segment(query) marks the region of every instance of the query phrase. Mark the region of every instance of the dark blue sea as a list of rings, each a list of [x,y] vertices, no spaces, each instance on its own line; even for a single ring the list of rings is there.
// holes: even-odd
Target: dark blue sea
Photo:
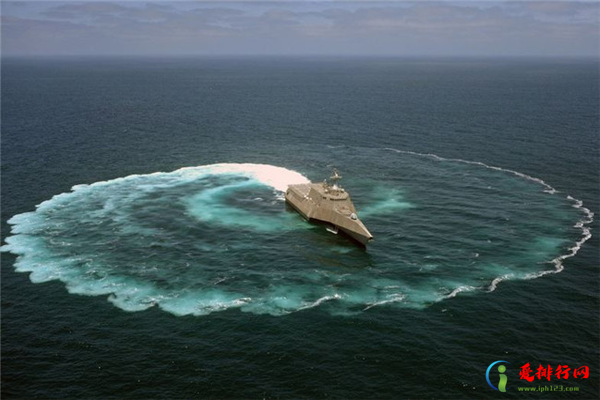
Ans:
[[[408,398],[598,398],[600,394],[599,280],[600,145],[598,60],[587,59],[459,59],[222,57],[218,58],[66,58],[2,59],[2,104],[2,394],[4,398],[307,398],[375,399]],[[337,167],[363,221],[376,239],[365,249],[319,225],[305,222],[282,198],[288,184],[327,179]],[[487,367],[499,360],[506,367],[507,393],[498,392],[499,370]],[[519,387],[556,387],[553,393],[521,393]],[[520,378],[525,364],[532,368],[533,382]],[[572,376],[581,366],[589,368],[589,377]],[[551,367],[551,376],[536,376],[538,369]],[[554,374],[559,367],[571,374]]]

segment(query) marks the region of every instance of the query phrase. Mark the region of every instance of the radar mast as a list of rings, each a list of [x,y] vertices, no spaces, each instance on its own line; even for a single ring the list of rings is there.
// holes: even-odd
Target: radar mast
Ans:
[[[342,190],[343,190],[339,182],[342,178],[342,177],[343,176],[339,175],[338,171],[335,167],[333,170],[333,175],[329,178],[332,183],[330,186],[331,189],[335,191]]]

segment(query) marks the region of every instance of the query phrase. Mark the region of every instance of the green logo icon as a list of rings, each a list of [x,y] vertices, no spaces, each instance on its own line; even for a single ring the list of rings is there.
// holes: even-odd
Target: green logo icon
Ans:
[[[508,388],[507,387],[507,377],[504,373],[506,372],[506,365],[500,365],[496,368],[499,373],[499,378],[498,387],[493,385],[490,379],[490,372],[492,368],[497,364],[502,363],[511,364],[507,361],[503,360],[498,360],[500,361],[496,361],[489,365],[486,371],[486,380],[490,387],[501,392],[506,392]]]
[[[506,392],[507,376],[503,373],[506,371],[506,367],[504,365],[500,365],[498,368],[499,375],[500,379],[498,385],[498,390],[501,392]]]

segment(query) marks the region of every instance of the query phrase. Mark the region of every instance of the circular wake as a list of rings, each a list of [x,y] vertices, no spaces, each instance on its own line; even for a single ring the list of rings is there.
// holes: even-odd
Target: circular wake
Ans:
[[[184,168],[173,172],[131,176],[77,187],[40,204],[35,211],[14,216],[9,221],[13,233],[1,250],[17,254],[16,271],[29,272],[34,283],[60,279],[71,293],[105,296],[122,310],[137,311],[155,306],[177,315],[201,315],[234,307],[249,312],[281,315],[319,305],[334,313],[360,312],[381,304],[422,307],[464,291],[479,289],[493,290],[501,279],[528,279],[562,269],[562,260],[575,254],[588,237],[592,213],[577,200],[563,197],[543,181],[523,174],[479,163],[407,152],[370,149],[352,155],[353,165],[339,165],[348,177],[347,185],[362,218],[376,238],[366,253],[343,237],[330,234],[320,225],[310,224],[285,206],[282,194],[289,184],[309,182],[301,173],[275,166],[256,164],[221,164]]]

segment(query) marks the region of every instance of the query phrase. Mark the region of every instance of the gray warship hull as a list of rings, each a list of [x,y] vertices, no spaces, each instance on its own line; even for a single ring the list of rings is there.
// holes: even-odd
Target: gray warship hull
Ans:
[[[363,223],[358,219],[355,208],[348,193],[344,190],[335,186],[330,186],[325,183],[317,183],[290,185],[287,190],[285,196],[286,202],[290,205],[307,220],[314,220],[324,222],[332,225],[334,234],[340,231],[364,246],[371,241],[373,237]]]

